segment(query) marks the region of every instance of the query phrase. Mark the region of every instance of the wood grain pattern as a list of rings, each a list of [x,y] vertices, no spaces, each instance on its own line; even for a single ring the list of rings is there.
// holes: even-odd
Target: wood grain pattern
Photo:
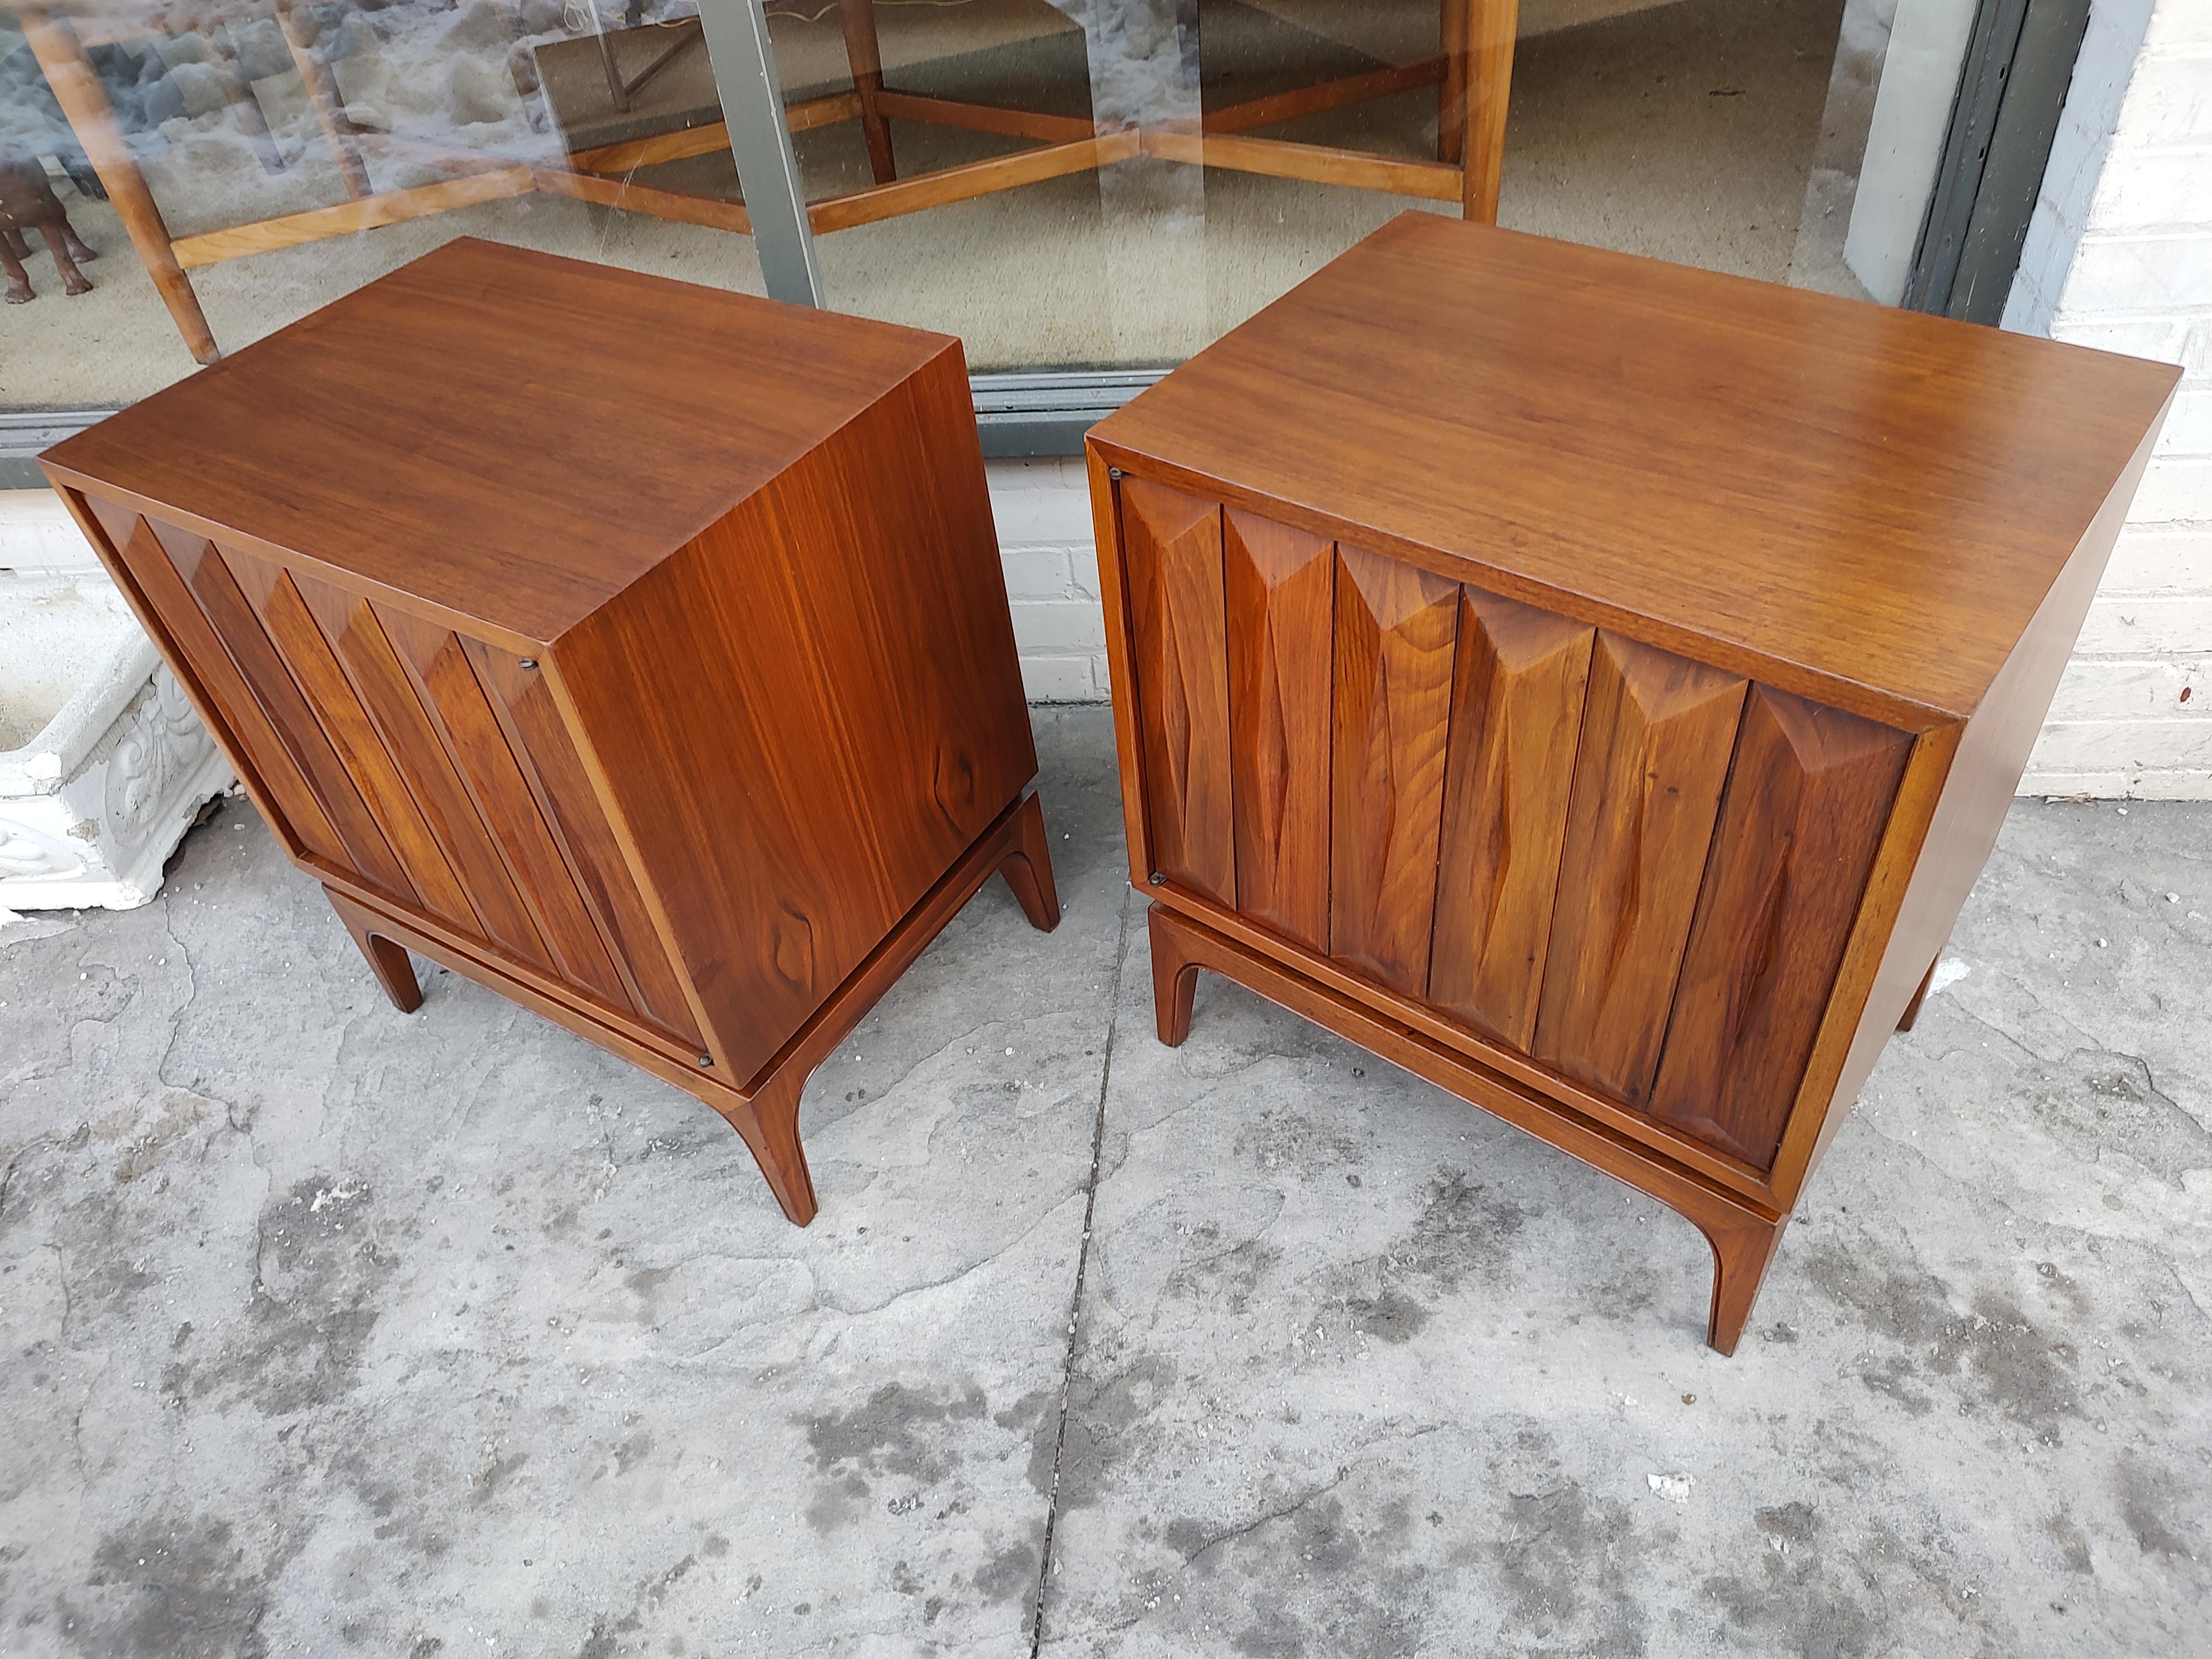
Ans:
[[[1146,741],[1144,784],[1153,868],[1233,905],[1237,902],[1231,745],[1228,708],[1225,599],[1220,510],[1216,503],[1139,480],[1127,480],[1121,495],[1136,662],[1135,694],[1144,711],[1141,722]]]
[[[459,879],[476,925],[489,945],[541,969],[551,969],[555,962],[441,738],[368,601],[295,571],[290,580],[334,644],[363,706],[373,717],[426,823]]]
[[[471,635],[519,646],[551,643],[896,384],[957,345],[951,338],[466,238],[457,239],[228,359],[223,377],[187,379],[54,447],[41,459],[97,494],[100,481],[226,531],[226,544],[300,553],[375,592],[408,595],[444,612]],[[519,443],[516,433],[592,433],[589,445]],[[732,392],[774,386],[773,398]]]
[[[1430,953],[1459,592],[1456,585],[1407,565],[1340,544],[1336,582],[1332,732],[1330,953],[1384,985],[1419,996],[1425,990]]]
[[[689,968],[714,1061],[741,1081],[754,1076],[1020,791],[1036,767],[964,367],[957,348],[930,360],[656,568],[608,608],[556,641],[542,664],[655,905],[655,922]],[[665,666],[672,653],[693,665],[683,696],[666,695]],[[929,466],[915,461],[917,434],[927,434]]]
[[[249,690],[167,549],[171,541],[187,547],[195,538],[172,526],[158,532],[149,519],[106,501],[67,492],[74,500],[85,500],[94,521],[88,538],[109,564],[121,590],[143,602],[152,637],[169,641],[171,665],[183,663],[189,672],[179,674],[213,732],[227,738],[232,759],[243,777],[252,781],[258,804],[293,857],[311,856],[330,868],[349,868],[349,856],[301,771]]]
[[[457,926],[475,926],[477,920],[465,891],[365,707],[356,696],[337,658],[288,573],[240,553],[218,550],[259,616],[272,643],[301,691],[426,908]]]
[[[617,1010],[629,1010],[629,997],[563,857],[539,810],[457,635],[398,611],[379,611],[379,621],[396,648],[447,752],[499,848],[515,889],[527,904],[535,927],[564,975]]]
[[[1346,961],[1342,927],[1324,955],[1281,924],[1172,879],[1150,889],[1156,1017],[1164,1042],[1187,1040],[1198,970],[1212,967],[1674,1204],[1705,1231],[1716,1264],[1708,1340],[1725,1353],[1737,1341],[1801,1188],[1895,1025],[1905,1020],[1990,848],[2164,417],[2172,369],[1407,215],[1094,428],[1085,444],[1096,501],[1117,477],[1212,503],[1282,541],[1364,550],[1339,562],[1331,667],[1331,925],[1363,913],[1392,961]],[[1388,653],[1370,569],[1414,572],[1460,610],[1451,692],[1401,711],[1374,689]],[[1393,891],[1370,871],[1403,793],[1395,757],[1443,744],[1438,863],[1427,886],[1402,860]],[[1100,539],[1123,776],[1137,779],[1153,711],[1133,705],[1127,537],[1103,508]],[[1497,46],[1510,3],[1454,0],[1443,44]],[[1231,654],[1273,599],[1231,547]],[[1279,651],[1267,696],[1316,703]],[[1127,791],[1132,847],[1153,833],[1151,800]],[[1244,762],[1246,669],[1231,680],[1238,767]],[[1405,944],[1428,928],[1427,974],[1405,971]]]
[[[1737,750],[1676,992],[1675,1007],[1649,1109],[1759,1167],[1771,1166],[1828,997],[1911,742],[1905,734],[1759,686],[1747,699]]]
[[[1893,824],[1868,885],[1890,926],[1856,929],[1841,978],[1844,982],[1823,1029],[1800,1101],[1775,1165],[1778,1188],[1795,1195],[1846,1115],[1875,1064],[1927,964],[1936,958],[1996,842],[2020,780],[2159,437],[2170,402],[2148,420],[2133,453],[2109,485],[2062,572],[2045,592],[1973,717],[1962,725],[1923,737],[1909,761]]]
[[[698,1024],[663,939],[659,938],[541,672],[522,667],[522,659],[477,641],[464,641],[463,644],[526,782],[597,921],[610,956],[636,1012],[696,1049],[702,1043]]]
[[[1335,562],[1333,544],[1240,512],[1224,516],[1224,588],[1237,908],[1312,949],[1327,950],[1329,931],[1332,663]]]
[[[1595,632],[1589,628],[1473,588],[1462,589],[1428,1000],[1435,1006],[1524,1051],[1532,1044],[1564,845]]]
[[[324,732],[216,545],[203,538],[180,534],[163,544],[251,692],[294,760],[344,850],[343,866],[357,872],[367,882],[404,900],[412,900],[416,891],[355,782]]]
[[[965,366],[956,341],[836,322],[667,283],[605,287],[605,268],[481,246],[441,251],[136,407],[41,461],[298,863],[314,872],[382,987],[403,1009],[421,1000],[407,951],[424,952],[708,1100],[747,1140],[786,1215],[803,1224],[817,1205],[798,1130],[805,1078],[994,871],[1041,930],[1060,916],[1010,617]],[[544,430],[550,398],[602,453],[680,413],[667,452],[617,475],[517,434]],[[492,430],[517,372],[540,419]],[[572,329],[583,349],[549,379],[545,356]]]
[[[1098,424],[1088,437],[1106,462],[1324,536],[1356,533],[1361,545],[1911,732],[1970,715],[2177,380],[2175,367],[2102,356],[2002,331],[1411,211],[1401,216]]]
[[[1747,688],[1741,678],[1601,632],[1591,663],[1587,704],[1534,1047],[1534,1054],[1569,1077],[1639,1107],[1649,1099]]]

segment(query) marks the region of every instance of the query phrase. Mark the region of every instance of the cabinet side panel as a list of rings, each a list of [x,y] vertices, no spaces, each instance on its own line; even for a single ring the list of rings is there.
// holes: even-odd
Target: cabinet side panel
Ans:
[[[230,760],[243,776],[257,780],[270,810],[283,821],[274,828],[295,841],[297,848],[337,869],[352,869],[352,861],[298,766],[221,642],[219,636],[147,520],[134,512],[89,495],[84,499],[123,572],[161,624],[182,660],[171,665],[197,689],[213,718],[210,728],[231,748]]]
[[[1595,650],[1536,1031],[1535,1055],[1573,1079],[1639,1108],[1648,1102],[1747,689],[1742,678],[1601,631]]]
[[[1036,769],[969,398],[957,353],[947,351],[551,646],[556,688],[661,932],[674,944],[717,1065],[744,1087],[1018,795]]]
[[[1333,717],[1331,956],[1387,986],[1417,998],[1426,994],[1460,592],[1458,585],[1409,565],[1340,545],[1336,586]]]
[[[1994,844],[2166,417],[2161,410],[1968,721],[1923,739],[1900,793],[1900,817],[1909,796],[1926,826],[1922,837],[1899,836],[1893,861],[1886,848],[1874,880],[1887,888],[1881,914],[1860,929],[1867,935],[1863,960],[1879,952],[1878,967],[1851,987],[1821,1032],[1804,1092],[1774,1166],[1777,1190],[1792,1199],[1838,1127],[1885,1047],[1917,984],[1942,949]]]
[[[1462,589],[1429,999],[1437,1007],[1525,1052],[1533,1040],[1580,737],[1594,629],[1469,586]]]
[[[700,1036],[680,979],[655,928],[566,728],[544,672],[521,667],[521,659],[497,647],[471,641],[464,642],[511,746],[590,904],[611,955],[640,1015],[696,1048]]]
[[[1758,685],[1750,692],[1710,863],[1676,991],[1673,1015],[1649,1109],[1660,1117],[1762,1169],[1771,1166],[1834,980],[1911,742],[1906,734]]]
[[[1121,481],[1122,524],[1130,591],[1145,791],[1153,858],[1159,871],[1225,903],[1237,902],[1221,510],[1218,504],[1138,477]]]
[[[1313,949],[1326,950],[1328,933],[1331,672],[1334,567],[1333,543],[1238,511],[1224,513],[1224,539],[1237,906],[1249,916]]]

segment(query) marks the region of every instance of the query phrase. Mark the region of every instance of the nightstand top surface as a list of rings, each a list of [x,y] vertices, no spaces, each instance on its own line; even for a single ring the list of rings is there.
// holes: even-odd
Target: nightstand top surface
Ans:
[[[2179,374],[2174,367],[1409,211],[1377,232],[1093,428],[1103,457],[1351,542],[1482,567],[1502,591],[1613,625],[1656,623],[1662,643],[1787,664],[1942,716],[1971,714],[2158,416]]]
[[[532,641],[553,641],[957,342],[947,337],[467,238],[453,241],[47,451],[45,461],[149,505],[325,565]]]

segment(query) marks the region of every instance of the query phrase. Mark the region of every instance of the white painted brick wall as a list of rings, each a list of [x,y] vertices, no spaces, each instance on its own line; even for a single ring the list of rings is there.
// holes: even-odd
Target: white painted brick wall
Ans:
[[[1085,467],[1079,458],[1019,461],[991,461],[987,468],[1025,689],[1032,702],[1104,702],[1110,690]]]
[[[2004,319],[2006,327],[2182,365],[2186,376],[2021,786],[2024,793],[2212,799],[2212,4],[2204,0],[2097,0]]]

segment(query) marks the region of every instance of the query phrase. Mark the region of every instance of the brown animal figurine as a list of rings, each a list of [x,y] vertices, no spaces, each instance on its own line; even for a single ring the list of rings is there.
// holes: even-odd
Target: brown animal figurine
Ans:
[[[97,258],[96,252],[77,237],[38,161],[0,161],[0,264],[8,279],[3,298],[8,304],[25,304],[35,297],[24,262],[30,255],[24,231],[37,228],[60,274],[64,292],[74,296],[89,292],[93,286],[76,262]]]

